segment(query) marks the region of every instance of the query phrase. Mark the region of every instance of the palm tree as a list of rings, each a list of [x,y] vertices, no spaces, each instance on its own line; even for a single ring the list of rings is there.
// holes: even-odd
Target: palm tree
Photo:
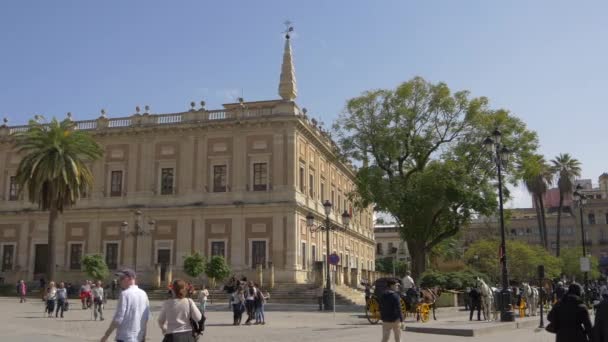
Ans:
[[[78,199],[92,187],[93,181],[92,172],[84,162],[96,160],[102,156],[103,150],[88,133],[76,129],[74,124],[69,118],[61,121],[54,119],[49,123],[41,123],[41,121],[30,121],[28,130],[14,134],[16,150],[23,158],[18,167],[16,179],[22,191],[27,191],[29,201],[38,205],[41,210],[49,210],[48,239],[47,280],[55,280],[55,260],[56,252],[55,227],[58,216],[64,209],[76,203]]]
[[[560,195],[556,229],[556,256],[560,257],[561,229],[561,216],[562,214],[564,197],[573,191],[573,180],[581,175],[581,164],[578,160],[573,158],[567,153],[564,154],[559,154],[555,159],[551,160],[552,166],[552,170],[558,178],[558,186]]]
[[[521,175],[527,190],[532,196],[535,205],[534,206],[536,210],[540,241],[545,249],[549,248],[543,197],[553,180],[551,169],[542,155],[533,154],[525,157],[519,167]]]

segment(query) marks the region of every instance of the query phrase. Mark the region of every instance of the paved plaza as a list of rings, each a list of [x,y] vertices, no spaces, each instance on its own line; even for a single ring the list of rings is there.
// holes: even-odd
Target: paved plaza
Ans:
[[[371,326],[357,308],[342,307],[336,314],[315,312],[313,306],[305,305],[291,305],[269,304],[266,315],[268,324],[264,326],[231,326],[232,318],[226,303],[213,303],[208,313],[208,326],[202,341],[231,341],[248,342],[252,341],[267,342],[281,341],[298,342],[341,341],[358,342],[380,341],[381,325]],[[65,319],[45,318],[43,312],[43,304],[41,300],[30,300],[24,304],[19,304],[16,298],[0,298],[0,335],[3,341],[68,341],[98,341],[108,326],[115,306],[115,301],[109,301],[105,311],[107,318],[104,322],[91,321],[91,311],[81,310],[77,301],[71,300],[72,309],[65,313]],[[491,341],[546,342],[553,341],[553,336],[533,328],[527,328],[500,332],[476,337],[457,337],[404,332],[402,341],[413,342]],[[453,324],[467,314],[453,309],[439,309],[438,314],[440,321],[425,323],[429,325],[440,325]],[[153,320],[149,322],[148,341],[161,341],[162,337],[155,321],[162,302],[152,301]],[[422,324],[408,321],[409,325]],[[484,322],[475,324],[489,324]]]

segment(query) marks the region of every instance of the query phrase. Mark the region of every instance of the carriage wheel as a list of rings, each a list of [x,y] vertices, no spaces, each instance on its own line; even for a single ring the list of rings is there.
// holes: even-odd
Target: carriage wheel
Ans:
[[[370,324],[378,324],[378,323],[380,319],[380,306],[378,300],[374,297],[373,297],[368,300],[368,304],[366,306],[366,317]]]
[[[407,306],[405,301],[404,298],[400,298],[400,305],[403,318],[405,320],[407,316]]]
[[[418,308],[419,314],[420,319],[423,323],[429,321],[430,317],[430,305],[425,303],[421,304],[420,304]]]

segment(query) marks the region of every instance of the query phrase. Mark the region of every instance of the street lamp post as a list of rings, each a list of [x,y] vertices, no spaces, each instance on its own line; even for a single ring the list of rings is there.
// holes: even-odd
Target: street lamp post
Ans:
[[[584,188],[579,184],[578,184],[574,193],[573,194],[573,199],[577,204],[579,208],[579,212],[581,228],[581,236],[582,250],[583,258],[587,258],[586,245],[586,239],[584,227],[583,208],[587,201],[587,196],[580,191]],[[588,290],[588,273],[586,270],[584,273],[585,297],[588,298],[586,294]]]
[[[135,216],[135,221],[134,230],[130,231],[129,228],[129,223],[125,220],[121,225],[121,230],[125,236],[133,236],[134,240],[133,260],[134,260],[133,270],[137,272],[137,256],[138,240],[140,236],[144,236],[151,235],[155,228],[155,220],[151,219],[148,222],[148,229],[145,228],[143,222],[143,214],[141,210],[137,210],[134,212]]]
[[[496,163],[498,179],[499,211],[500,221],[501,243],[500,247],[501,257],[502,279],[501,302],[501,315],[500,320],[504,322],[509,321],[514,321],[514,314],[512,310],[510,310],[511,296],[511,292],[509,287],[507,261],[506,242],[505,234],[503,201],[502,168],[506,166],[510,152],[501,142],[501,132],[497,129],[495,129],[491,137],[487,137],[484,141],[484,144],[488,151],[496,155],[492,157]]]
[[[315,217],[310,211],[306,217],[307,221],[307,225],[312,232],[321,231],[326,231],[326,283],[323,298],[323,302],[325,310],[333,310],[334,306],[332,289],[331,291],[330,266],[329,260],[330,254],[330,231],[337,231],[344,230],[349,226],[351,215],[345,210],[341,216],[343,225],[336,225],[331,223],[329,215],[331,214],[332,204],[328,199],[323,204],[325,215],[324,225],[314,225]]]

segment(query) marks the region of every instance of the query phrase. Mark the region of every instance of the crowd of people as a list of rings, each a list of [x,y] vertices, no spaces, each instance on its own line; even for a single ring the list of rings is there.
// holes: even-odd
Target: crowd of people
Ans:
[[[264,307],[270,296],[268,292],[264,293],[254,281],[248,281],[246,277],[244,277],[239,280],[234,276],[229,279],[228,283],[224,286],[224,290],[229,294],[229,306],[233,312],[233,325],[241,325],[243,313],[246,311],[248,317],[244,324],[249,325],[255,320],[254,324],[266,324],[264,312]]]

